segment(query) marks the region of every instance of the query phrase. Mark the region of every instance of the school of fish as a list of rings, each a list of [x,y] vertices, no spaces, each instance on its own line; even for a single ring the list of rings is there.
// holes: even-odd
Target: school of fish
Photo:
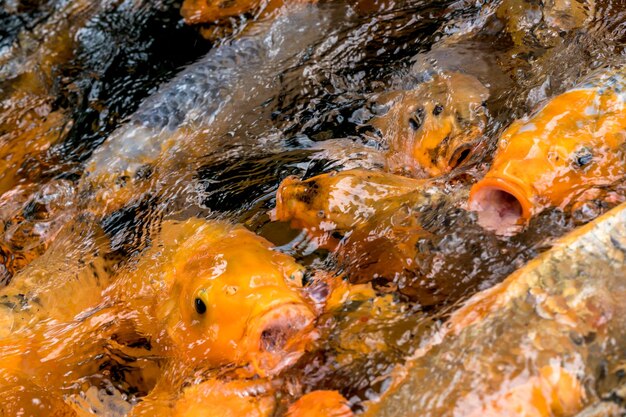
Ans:
[[[624,305],[621,298],[626,290],[626,68],[623,29],[626,7],[615,0],[504,0],[492,3],[365,0],[227,0],[15,1],[0,6],[0,101],[0,416],[344,417],[363,416],[572,417],[617,416],[626,414]]]

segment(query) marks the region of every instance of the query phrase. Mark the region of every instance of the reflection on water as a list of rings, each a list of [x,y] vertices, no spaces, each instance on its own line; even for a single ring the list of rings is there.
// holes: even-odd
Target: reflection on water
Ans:
[[[219,416],[226,409],[242,415],[282,415],[303,394],[347,415],[346,402],[359,414],[386,392],[407,359],[438,337],[449,316],[470,296],[491,287],[551,246],[556,239],[623,202],[625,171],[623,80],[624,7],[616,0],[534,2],[525,0],[489,2],[414,0],[404,2],[352,0],[341,2],[234,2],[222,16],[200,1],[185,1],[182,19],[180,1],[31,1],[0,2],[0,282],[0,392],[6,396],[0,415],[201,415],[212,401]],[[514,384],[579,393],[558,410],[549,407],[528,416],[571,415],[615,387],[580,371],[553,366],[536,369],[486,369],[477,384]],[[533,157],[545,162],[521,188],[550,181],[548,189],[576,188],[576,197],[547,202],[538,191],[531,197],[538,210],[525,212],[516,188],[486,182],[503,163],[522,156],[521,173]],[[462,415],[462,405],[480,401],[470,395],[445,405],[424,402],[415,413],[437,410],[440,415]],[[494,333],[524,334],[524,323],[510,322]],[[445,387],[435,385],[424,395],[445,402]],[[511,358],[532,361],[533,350],[511,353]],[[601,348],[580,360],[602,363]],[[490,209],[490,219],[475,213],[477,201]],[[614,369],[624,359],[616,355],[602,365]],[[471,187],[485,190],[468,205]],[[553,355],[568,355],[565,342]],[[305,416],[296,404],[288,413]],[[531,127],[541,133],[521,138]]]

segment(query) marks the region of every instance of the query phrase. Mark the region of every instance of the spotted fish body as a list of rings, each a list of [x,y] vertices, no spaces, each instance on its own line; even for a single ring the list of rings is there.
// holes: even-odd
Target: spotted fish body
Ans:
[[[409,178],[387,173],[357,169],[323,174],[306,180],[300,180],[294,177],[287,177],[281,184],[277,192],[277,202],[273,217],[277,220],[290,222],[292,227],[305,229],[311,237],[317,239],[319,245],[333,248],[344,233],[351,231],[358,225],[367,221],[378,213],[375,208],[376,203],[384,202],[427,187],[427,181]]]
[[[623,183],[626,176],[626,71],[621,69],[614,71],[605,71],[591,77],[589,81],[550,100],[530,117],[516,121],[502,134],[492,166],[483,179],[472,188],[470,206],[479,212],[479,219],[485,226],[502,232],[518,227],[546,208],[555,207],[566,210],[589,200],[599,199],[614,204],[624,200]]]
[[[372,401],[365,415],[369,417],[418,416],[424,417],[469,416],[514,416],[534,417],[573,416],[587,404],[594,402],[623,382],[620,370],[625,359],[623,344],[626,337],[624,295],[626,291],[626,204],[622,204],[601,217],[560,239],[554,247],[509,276],[500,284],[477,294],[451,315],[450,319],[430,341],[420,341],[420,348],[406,365],[398,368],[386,392],[377,400]]]

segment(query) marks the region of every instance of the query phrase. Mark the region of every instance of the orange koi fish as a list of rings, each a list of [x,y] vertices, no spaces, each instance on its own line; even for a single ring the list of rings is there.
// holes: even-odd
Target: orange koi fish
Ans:
[[[387,157],[388,167],[391,171],[422,175],[433,176],[448,172],[463,163],[481,144],[480,138],[485,128],[487,119],[484,109],[484,103],[489,95],[488,89],[473,76],[455,72],[449,72],[436,75],[429,81],[423,83],[413,90],[389,93],[379,100],[390,107],[386,115],[373,119],[372,124],[381,131],[384,143],[388,146]]]
[[[623,71],[596,76],[589,82],[553,98],[530,117],[514,122],[502,135],[491,168],[482,180],[473,186],[470,197],[470,208],[478,212],[481,225],[502,234],[511,234],[527,223],[529,219],[548,207],[570,208],[577,203],[598,198],[614,203],[624,200],[624,195],[610,191],[623,181],[626,174],[626,97],[624,91],[626,84]]]
[[[163,366],[173,368],[167,364],[183,364],[186,369],[210,369],[224,366],[237,367],[242,375],[272,376],[299,359],[314,335],[312,330],[315,313],[300,291],[304,268],[287,255],[274,251],[271,244],[240,226],[193,219],[184,222],[164,222],[158,243],[147,250],[136,264],[119,273],[104,291],[92,288],[93,307],[77,311],[72,321],[46,320],[31,323],[18,332],[10,333],[0,341],[0,374],[16,375],[34,381],[49,392],[59,395],[87,370],[96,372],[94,359],[104,353],[111,344],[127,352],[127,356],[151,357],[165,359]],[[149,341],[150,348],[135,349],[123,344],[141,337]],[[73,295],[56,293],[56,299],[71,300]],[[50,301],[38,307],[42,309],[53,307]],[[5,388],[5,382],[0,382],[0,388]]]
[[[617,387],[623,386],[622,372],[625,355],[622,346],[626,336],[624,296],[626,231],[626,202],[557,241],[553,247],[512,274],[501,283],[476,294],[450,315],[449,319],[431,339],[419,341],[419,348],[407,362],[396,369],[386,392],[371,402],[364,416],[373,417],[397,417],[411,415],[423,417],[484,416],[561,417],[618,415],[622,413],[590,413],[581,410],[587,405],[603,401]],[[623,394],[611,401],[622,402]]]
[[[338,391],[331,391],[322,390],[318,391],[314,391],[303,396],[290,406],[285,417],[320,417],[324,416],[331,417],[353,417],[354,415],[350,408],[346,399]]]
[[[41,187],[37,185],[18,186],[0,196],[0,262],[0,282],[6,283],[14,275],[39,256],[43,254],[65,224],[74,214],[73,206],[74,189],[71,182],[64,180],[50,181]]]
[[[154,408],[148,409],[144,408],[142,403],[133,408],[129,417],[152,416],[191,417],[222,417],[226,416],[267,417],[277,414],[276,387],[267,380],[244,380],[238,379],[227,381],[223,381],[216,379],[210,379],[199,384],[184,388],[182,394],[174,401],[163,400]],[[354,415],[350,409],[347,400],[336,391],[315,391],[305,395],[292,404],[284,415],[288,417],[350,417]]]
[[[276,199],[276,208],[273,214],[274,219],[280,221],[289,221],[292,227],[306,229],[310,235],[316,238],[320,246],[334,247],[343,234],[366,221],[376,213],[371,206],[376,202],[409,193],[424,186],[424,180],[418,180],[381,172],[354,169],[346,171],[324,174],[305,180],[299,180],[294,177],[288,177],[279,186]]]

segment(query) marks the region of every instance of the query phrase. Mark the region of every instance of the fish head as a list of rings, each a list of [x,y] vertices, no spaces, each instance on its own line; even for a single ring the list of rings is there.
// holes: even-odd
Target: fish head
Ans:
[[[289,177],[282,182],[278,189],[274,216],[275,220],[290,221],[292,227],[304,229],[314,236],[332,235],[319,239],[320,243],[325,243],[327,247],[332,248],[336,242],[328,243],[332,241],[333,236],[340,239],[341,234],[353,229],[357,225],[366,221],[375,214],[374,203],[402,195],[423,188],[425,180],[418,180],[388,173],[361,169],[353,169],[344,171],[322,174],[306,180],[300,180],[294,177]]]
[[[483,179],[473,186],[470,195],[470,208],[478,212],[480,224],[501,234],[511,234],[523,227],[532,217],[548,207],[567,208],[591,188],[605,187],[623,178],[626,172],[626,108],[621,97],[610,90],[601,92],[596,89],[576,89],[557,96],[529,118],[514,122],[502,135],[492,166]]]
[[[167,321],[167,330],[181,356],[193,363],[200,362],[216,366],[228,364],[239,366],[251,365],[256,374],[270,375],[279,371],[299,358],[313,334],[314,313],[300,293],[304,269],[287,255],[274,251],[271,243],[240,226],[236,226],[204,238],[201,233],[188,240],[174,258],[172,273],[174,305]]]
[[[275,16],[280,11],[281,7],[285,4],[285,0],[221,0],[217,1],[209,0],[184,0],[180,12],[187,24],[198,24],[222,21],[242,15],[247,14],[254,14],[260,17],[264,17]],[[314,0],[292,0],[289,4],[299,4],[314,3]]]
[[[488,89],[475,77],[459,73],[452,72],[436,75],[430,80],[409,91],[392,93],[386,96],[389,110],[385,115],[375,118],[371,123],[379,129],[389,149],[389,167],[395,170],[418,169],[423,170],[429,177],[448,172],[468,159],[482,143],[481,139],[487,120],[484,104],[488,97]]]
[[[291,222],[291,226],[296,228],[309,229],[319,225],[327,211],[328,205],[328,189],[330,185],[324,178],[329,179],[332,174],[327,174],[320,182],[318,177],[307,180],[302,180],[294,176],[289,176],[282,181],[277,191],[276,198],[276,207],[273,213],[274,220]]]

